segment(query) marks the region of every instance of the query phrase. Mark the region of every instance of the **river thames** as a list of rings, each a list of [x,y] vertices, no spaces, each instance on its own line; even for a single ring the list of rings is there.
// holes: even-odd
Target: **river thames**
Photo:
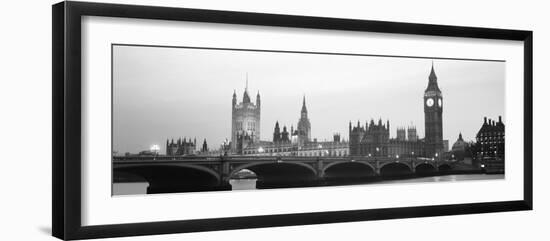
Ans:
[[[504,179],[504,174],[458,174],[456,175],[447,175],[423,177],[394,180],[383,180],[374,182],[364,183],[361,185],[374,184],[393,184],[414,183],[437,182],[445,182],[466,181],[487,180]],[[134,182],[132,183],[113,183],[113,195],[123,195],[142,194],[146,194],[146,190],[149,184],[145,182]],[[231,179],[230,182],[233,190],[249,190],[256,189],[256,179]]]

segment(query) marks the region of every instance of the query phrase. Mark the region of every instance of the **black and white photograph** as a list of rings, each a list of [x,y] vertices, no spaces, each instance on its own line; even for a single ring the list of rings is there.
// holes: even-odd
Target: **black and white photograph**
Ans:
[[[505,178],[505,104],[506,61],[499,59],[470,59],[412,56],[371,55],[367,54],[278,51],[252,49],[206,48],[195,46],[170,46],[111,44],[112,69],[112,195],[145,194],[248,190],[282,188],[311,188],[348,185],[395,185],[414,183],[473,181],[482,182]]]
[[[2,12],[1,91],[2,200],[0,240],[93,240],[307,241],[421,240],[425,241],[548,240],[550,163],[545,152],[550,134],[550,67],[550,22],[545,1],[445,1],[429,0],[343,1],[285,0],[270,1],[108,0],[6,1]]]

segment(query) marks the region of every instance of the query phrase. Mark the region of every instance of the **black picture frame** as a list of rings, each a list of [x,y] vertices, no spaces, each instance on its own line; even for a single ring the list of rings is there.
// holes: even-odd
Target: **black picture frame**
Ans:
[[[52,125],[52,176],[52,232],[55,237],[66,240],[191,232],[298,225],[421,217],[526,210],[532,210],[533,199],[532,186],[532,111],[533,31],[497,29],[406,23],[313,17],[269,14],[176,8],[82,2],[61,2],[52,6],[52,63],[53,116]],[[82,226],[81,221],[81,68],[81,20],[82,16],[95,16],[184,21],[304,28],[423,35],[523,41],[524,45],[524,172],[523,199],[497,202],[472,203],[396,208],[357,210],[275,215],[154,222],[141,222],[136,219],[136,223],[92,226]]]

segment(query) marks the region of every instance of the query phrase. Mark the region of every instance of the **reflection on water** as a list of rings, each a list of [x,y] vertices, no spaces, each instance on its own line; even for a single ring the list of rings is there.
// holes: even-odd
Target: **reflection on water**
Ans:
[[[389,180],[380,181],[374,183],[407,183],[430,182],[452,182],[456,181],[477,180],[484,180],[503,179],[505,174],[494,174],[490,175],[484,174],[464,174],[462,175],[454,175],[436,176],[413,178],[409,179]],[[132,183],[113,183],[113,195],[141,194],[145,194],[149,183],[143,182],[136,182]],[[256,179],[231,179],[229,183],[232,187],[232,190],[247,190],[256,189]]]
[[[113,186],[113,195],[120,195],[139,194],[146,194],[147,190],[147,187],[150,185],[146,182],[131,182],[129,183],[114,183]]]
[[[485,174],[468,174],[466,175],[455,175],[435,176],[425,177],[408,179],[396,180],[388,180],[377,182],[380,183],[405,183],[428,182],[445,182],[449,181],[453,182],[456,181],[479,180],[484,180],[503,179],[505,174],[493,174],[489,175]]]
[[[245,190],[256,189],[256,180],[258,179],[231,179],[229,182],[232,187],[232,190]]]

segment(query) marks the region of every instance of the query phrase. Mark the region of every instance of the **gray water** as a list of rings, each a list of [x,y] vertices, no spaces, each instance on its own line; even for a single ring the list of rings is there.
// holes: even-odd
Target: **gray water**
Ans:
[[[427,182],[445,182],[452,181],[450,182],[459,181],[484,180],[504,179],[504,174],[489,174],[491,175],[483,174],[462,174],[460,175],[454,175],[436,176],[416,178],[409,179],[395,180],[389,180],[377,182],[378,183],[406,183]]]
[[[453,175],[437,176],[414,178],[409,179],[391,180],[380,181],[375,183],[379,184],[390,183],[408,183],[431,182],[448,182],[461,181],[484,180],[504,179],[504,174],[493,174],[489,175],[485,174],[463,174],[461,175]],[[113,188],[113,195],[143,194],[146,194],[146,190],[149,184],[145,182],[136,182],[134,183],[114,183]],[[229,181],[233,190],[247,190],[256,189],[256,179],[233,179]]]

